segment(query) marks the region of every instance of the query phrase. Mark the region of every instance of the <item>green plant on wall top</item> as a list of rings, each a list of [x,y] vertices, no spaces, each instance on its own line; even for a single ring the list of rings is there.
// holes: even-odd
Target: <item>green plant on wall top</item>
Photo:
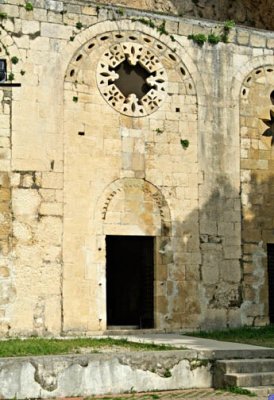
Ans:
[[[215,45],[219,43],[219,42],[228,43],[228,37],[231,30],[231,29],[235,27],[235,23],[233,20],[229,20],[225,22],[223,26],[223,33],[219,35],[214,33],[215,32],[211,32],[208,36],[202,33],[188,35],[188,39],[192,40],[200,46],[202,47],[204,43],[208,42],[209,43],[213,45]]]
[[[234,20],[227,20],[226,22],[225,20],[224,26],[224,30],[229,32],[231,29],[235,27],[235,25],[236,25]]]
[[[119,15],[123,16],[125,14],[125,10],[121,7],[117,10],[114,11]]]
[[[222,36],[222,41],[225,43],[229,42],[228,41],[228,37],[231,30],[231,29],[235,27],[235,22],[232,20],[227,20],[226,22],[225,20],[224,26],[223,28],[224,32]]]
[[[160,34],[161,35],[163,34],[168,35],[168,31],[167,33],[165,26],[165,21],[164,21],[157,27],[156,28],[157,30]]]
[[[207,41],[212,44],[217,44],[221,41],[221,37],[220,36],[213,33],[212,33],[208,35]]]
[[[161,35],[163,34],[168,35],[170,36],[172,41],[175,41],[175,39],[173,35],[169,35],[165,27],[165,23],[167,22],[163,21],[160,25],[156,25],[151,19],[141,18],[137,18],[139,19],[132,18],[132,21],[138,21],[145,25],[149,26],[149,27],[157,30],[160,34]]]
[[[33,4],[30,2],[26,2],[25,7],[26,11],[32,11],[33,9]]]
[[[207,40],[207,36],[201,33],[197,34],[194,34],[188,35],[188,39],[192,40],[200,46],[204,46],[203,45]]]

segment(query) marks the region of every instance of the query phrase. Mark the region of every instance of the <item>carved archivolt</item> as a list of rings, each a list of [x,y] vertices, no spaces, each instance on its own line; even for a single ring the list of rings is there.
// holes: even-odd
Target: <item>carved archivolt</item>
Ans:
[[[242,99],[246,99],[248,98],[249,90],[254,84],[259,83],[260,85],[265,84],[269,81],[270,77],[271,76],[272,76],[274,71],[274,67],[272,66],[264,66],[257,68],[254,70],[248,75],[243,83],[241,93]]]
[[[122,30],[109,32],[95,36],[83,44],[74,55],[67,69],[65,81],[69,90],[74,89],[78,93],[80,85],[84,84],[84,90],[89,93],[91,85],[97,84],[99,92],[107,103],[117,111],[128,116],[139,117],[146,116],[159,109],[163,104],[168,91],[168,74],[166,70],[178,73],[181,78],[180,89],[180,94],[191,95],[196,95],[195,85],[187,69],[183,64],[181,59],[176,52],[175,42],[165,43],[143,32]],[[135,71],[146,88],[139,93],[131,88],[125,93],[118,84],[121,72],[125,70],[125,64],[130,69]],[[93,69],[91,74],[86,74],[89,65],[96,60],[97,65],[96,70],[96,82],[94,82]],[[170,41],[165,37],[165,41]]]
[[[104,222],[106,220],[108,209],[111,202],[116,195],[121,192],[127,192],[128,190],[135,189],[148,195],[153,203],[155,204],[158,210],[163,226],[169,225],[171,220],[169,208],[167,203],[164,197],[157,187],[156,187],[149,182],[141,179],[127,178],[123,178],[125,179],[118,180],[112,183],[106,190],[104,194],[104,201],[101,207],[101,218]]]
[[[258,140],[261,136],[268,137],[270,140],[264,140],[264,146],[268,143],[269,146],[274,145],[274,112],[273,108],[274,102],[274,67],[271,65],[266,65],[255,69],[247,76],[243,83],[241,91],[241,115],[244,117],[257,118],[248,129],[244,124],[248,126],[249,120],[245,121],[242,127],[241,134],[243,138],[249,137],[251,130],[253,130],[253,135],[252,137],[253,141],[252,145],[255,149],[254,139]],[[256,136],[254,129],[258,130]],[[246,142],[244,146],[248,146]],[[256,101],[256,107],[254,107]]]
[[[97,83],[100,91],[105,100],[116,110],[126,115],[138,117],[147,115],[157,110],[163,102],[167,91],[167,74],[161,62],[154,52],[146,46],[138,43],[126,42],[112,45],[103,55],[98,63],[97,74]],[[115,81],[119,80],[119,76],[115,69],[126,60],[130,66],[135,66],[138,64],[149,74],[145,81],[149,88],[148,92],[144,94],[141,98],[134,93],[125,96],[116,85]]]

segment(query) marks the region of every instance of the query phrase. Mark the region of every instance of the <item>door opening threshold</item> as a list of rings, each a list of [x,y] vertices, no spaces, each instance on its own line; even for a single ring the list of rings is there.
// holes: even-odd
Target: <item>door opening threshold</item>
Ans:
[[[107,330],[135,330],[140,329],[140,327],[136,325],[124,325],[120,326],[116,325],[110,325],[112,326],[107,326]]]

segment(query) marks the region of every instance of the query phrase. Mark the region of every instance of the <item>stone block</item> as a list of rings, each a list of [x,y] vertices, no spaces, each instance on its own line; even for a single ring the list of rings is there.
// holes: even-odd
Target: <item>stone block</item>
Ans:
[[[229,260],[225,260],[220,263],[220,276],[224,281],[232,283],[239,283],[241,280],[242,276],[240,262],[238,261]]]
[[[42,243],[46,243],[46,245],[52,244],[52,245],[56,246],[60,246],[62,241],[62,222],[60,218],[61,217],[49,216],[43,216],[41,219],[36,231],[37,239]]]
[[[11,5],[7,4],[6,3],[4,12],[10,17],[17,18],[19,15],[19,7],[16,5]]]
[[[10,174],[6,172],[0,172],[0,188],[4,188],[8,189],[10,186]]]
[[[91,5],[86,5],[88,6],[83,6],[81,9],[81,13],[84,14],[93,16],[97,16],[97,12],[96,7],[95,7]]]
[[[45,6],[48,10],[56,12],[62,12],[64,8],[63,7],[63,1],[51,0],[44,0],[45,2]]]
[[[250,34],[249,32],[240,30],[241,31],[237,31],[237,43],[240,45],[248,45],[249,43],[250,38]]]
[[[231,328],[236,328],[242,326],[242,313],[241,309],[237,308],[238,309],[230,309],[228,312],[228,327]]]
[[[21,186],[25,188],[31,188],[34,183],[33,176],[32,174],[23,174],[21,177]]]
[[[193,281],[197,282],[200,281],[200,266],[195,264],[196,265],[190,264],[186,264],[185,269],[185,277],[186,281]]]
[[[210,220],[207,218],[203,218],[201,219],[200,220],[200,230],[201,234],[217,235],[217,225],[216,221]]]
[[[25,34],[33,34],[40,31],[40,23],[37,21],[30,21],[22,20],[22,32]]]
[[[165,24],[165,26],[166,30],[170,33],[168,34],[177,34],[178,32],[178,24],[179,26],[178,22],[172,21],[167,20]]]
[[[14,221],[13,224],[13,234],[16,239],[22,243],[27,243],[31,240],[33,235],[32,234],[30,226],[19,221]]]
[[[259,316],[261,317],[255,317],[254,326],[265,326],[269,325],[270,321],[269,323],[269,317],[263,317]]]
[[[35,20],[37,20],[41,22],[43,21],[43,22],[47,21],[47,11],[43,9],[39,8],[34,7],[33,13]]]
[[[203,320],[201,324],[201,329],[206,330],[225,329],[227,326],[226,310],[224,309],[207,309],[205,313]]]
[[[227,259],[240,259],[242,254],[241,250],[241,246],[239,245],[237,246],[225,246],[224,249],[224,258]]]
[[[57,24],[61,24],[63,20],[63,16],[62,14],[50,11],[48,11],[47,20],[48,22]]]
[[[273,38],[269,38],[268,40],[267,38],[267,47],[271,49],[273,49],[274,47],[274,39]]]
[[[39,192],[42,198],[45,202],[54,202],[56,199],[56,190],[52,189],[40,189]]]
[[[49,38],[60,39],[64,39],[68,40],[71,37],[72,33],[72,27],[59,25],[56,25],[52,23],[41,22],[41,36],[44,36]]]
[[[256,317],[261,316],[261,306],[258,304],[250,304],[246,307],[245,312],[248,317]]]
[[[42,175],[42,186],[43,188],[52,189],[62,189],[63,187],[63,175],[62,173],[48,172],[43,172]]]
[[[266,46],[266,37],[262,35],[255,34],[251,34],[250,37],[250,45],[253,47],[260,47],[265,48]]]
[[[214,264],[210,265],[209,264],[207,265],[202,265],[201,269],[202,277],[204,284],[216,284],[219,280],[219,268],[218,264]]]
[[[39,213],[42,215],[54,215],[59,216],[63,215],[63,205],[62,203],[52,202],[42,202],[40,207],[39,209]]]
[[[38,212],[38,208],[40,204],[41,200],[41,198],[38,193],[37,190],[31,189],[20,189],[14,188],[12,191],[12,206],[13,212],[15,216],[25,216],[23,215],[30,216],[36,219]]]

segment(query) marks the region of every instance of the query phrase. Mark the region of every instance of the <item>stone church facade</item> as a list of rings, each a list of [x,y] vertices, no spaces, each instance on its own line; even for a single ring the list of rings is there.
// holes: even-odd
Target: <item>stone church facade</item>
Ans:
[[[183,329],[207,329],[266,324],[273,320],[274,304],[271,293],[274,283],[274,211],[272,200],[274,193],[274,138],[274,33],[236,26],[227,30],[222,23],[164,15],[76,0],[67,1],[39,0],[32,2],[8,0],[0,4],[1,32],[0,36],[1,98],[0,131],[0,336],[31,335],[90,334],[116,328],[129,329],[133,328],[172,331]],[[197,44],[197,35],[213,35],[223,39],[218,43]]]

